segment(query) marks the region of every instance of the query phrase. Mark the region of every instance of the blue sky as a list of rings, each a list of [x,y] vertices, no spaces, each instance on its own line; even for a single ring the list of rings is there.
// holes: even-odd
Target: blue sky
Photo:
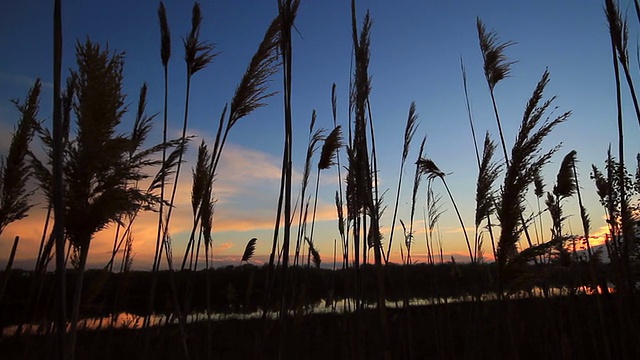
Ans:
[[[595,232],[605,224],[589,174],[592,163],[602,166],[609,144],[616,146],[614,83],[608,31],[601,2],[577,0],[501,1],[386,1],[357,1],[360,20],[368,8],[374,21],[371,37],[372,108],[378,149],[381,191],[388,190],[386,198],[388,208],[383,223],[388,235],[402,147],[404,126],[411,101],[416,101],[420,123],[408,161],[399,216],[407,221],[413,167],[420,139],[427,135],[426,153],[448,175],[447,179],[469,229],[473,225],[476,170],[474,150],[465,108],[459,60],[464,57],[476,130],[481,137],[488,130],[497,141],[498,133],[483,72],[476,28],[476,16],[499,33],[501,39],[517,42],[505,52],[515,62],[510,77],[499,83],[495,90],[507,146],[513,144],[525,104],[546,67],[552,73],[546,96],[558,95],[556,115],[572,109],[573,116],[549,136],[543,147],[548,149],[562,141],[563,147],[546,168],[545,182],[552,185],[562,157],[574,148],[578,152],[580,180]],[[218,201],[214,231],[214,255],[220,262],[235,261],[249,238],[258,236],[257,263],[268,253],[276,208],[283,134],[282,98],[280,92],[269,100],[269,104],[241,121],[231,134],[216,184]],[[340,125],[347,126],[351,50],[349,0],[301,1],[293,42],[294,167],[298,175],[302,171],[309,122],[313,108],[318,113],[317,127],[332,128],[330,100],[332,83],[337,84]],[[63,1],[63,69],[74,68],[74,43],[87,37],[126,55],[124,88],[133,109],[142,82],[149,84],[148,113],[162,111],[162,71],[156,1]],[[215,43],[218,55],[209,67],[194,75],[188,132],[210,142],[223,105],[230,101],[237,83],[277,9],[277,1],[247,0],[243,1],[202,1],[203,18],[202,39]],[[5,0],[0,7],[0,150],[5,154],[17,114],[9,99],[23,98],[36,76],[44,81],[40,118],[49,124],[51,116],[52,3],[33,0]],[[172,136],[179,136],[184,108],[185,68],[181,38],[190,30],[191,2],[166,1],[172,40],[172,57],[170,63],[169,117]],[[330,262],[336,230],[333,200],[336,184],[334,169],[321,182],[316,242],[325,262]],[[44,221],[42,203],[35,208],[30,217],[7,228],[0,239],[0,261],[4,261],[14,235],[24,237],[17,257],[24,260],[33,257]],[[181,256],[190,219],[189,174],[196,153],[193,145],[181,180],[180,197],[173,225],[175,257]],[[465,245],[453,210],[447,200],[440,224],[445,253],[465,254]],[[150,264],[152,215],[139,221],[134,249],[137,268],[148,268]],[[633,159],[638,150],[638,127],[627,97],[625,103],[628,159]],[[98,236],[92,245],[92,257],[98,265],[110,246],[111,229]],[[636,14],[630,11],[630,44],[638,43]],[[419,234],[413,257],[423,262],[424,242]],[[271,84],[273,91],[281,91],[282,75],[277,73]],[[574,213],[577,201],[569,200],[565,212]],[[122,130],[126,132],[134,114],[127,114]],[[579,232],[578,218],[569,218],[573,231]],[[151,136],[161,140],[160,122]],[[437,184],[435,190],[445,195],[444,189]],[[621,5],[624,11],[630,5],[624,0]]]

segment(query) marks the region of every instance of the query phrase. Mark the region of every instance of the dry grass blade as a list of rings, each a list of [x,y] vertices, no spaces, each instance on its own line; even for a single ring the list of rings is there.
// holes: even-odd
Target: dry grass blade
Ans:
[[[263,101],[275,93],[267,93],[267,84],[270,77],[276,72],[279,65],[279,57],[278,50],[280,38],[280,22],[279,17],[275,18],[270,25],[264,37],[245,72],[241,81],[236,90],[230,106],[230,114],[228,127],[231,128],[238,120],[247,115],[256,109],[265,105]]]
[[[504,54],[504,50],[515,43],[511,41],[500,42],[497,34],[494,30],[488,31],[485,26],[479,18],[477,18],[477,28],[481,50],[483,58],[485,76],[490,89],[492,90],[499,81],[509,76],[510,72],[510,68],[516,61],[508,61],[507,57]]]
[[[336,159],[338,150],[344,145],[342,137],[341,126],[337,126],[327,137],[324,142],[321,153],[320,159],[318,163],[318,169],[323,170],[327,169],[336,164]]]
[[[163,66],[166,68],[168,64],[171,54],[171,44],[170,31],[166,14],[166,10],[163,2],[161,1],[159,5],[158,12],[159,23],[161,32],[161,58]]]
[[[250,260],[254,253],[257,240],[257,238],[253,238],[248,241],[248,242],[245,248],[245,250],[241,259],[241,262],[247,262]]]

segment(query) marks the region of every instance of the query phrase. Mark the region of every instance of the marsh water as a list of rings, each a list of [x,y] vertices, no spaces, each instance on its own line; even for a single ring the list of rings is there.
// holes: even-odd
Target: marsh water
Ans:
[[[138,329],[143,327],[146,316],[123,312],[107,316],[83,318],[78,323],[78,328],[84,330],[93,330],[113,328],[120,329],[124,328],[131,329]],[[205,321],[243,320],[256,319],[266,316],[267,318],[274,319],[278,317],[279,312],[258,310],[253,312],[213,312],[208,315],[203,312],[197,312],[185,316],[185,323],[191,323]],[[322,300],[316,303],[305,306],[297,310],[289,310],[289,316],[330,313],[349,313],[356,310],[356,300],[350,298],[333,301]],[[407,299],[407,306],[424,306],[463,302],[497,300],[496,293],[486,293],[477,298],[471,295],[445,298],[413,298]],[[48,322],[8,326],[2,329],[2,336],[10,336],[20,334],[46,334],[53,331],[53,323]],[[553,288],[548,290],[547,296],[562,296],[601,293],[600,289],[595,291],[588,287],[582,286],[576,289],[564,288]],[[153,314],[149,316],[149,326],[160,326],[179,323],[179,318],[173,314]],[[515,299],[546,296],[544,290],[537,287],[528,292],[524,291],[508,294],[508,298]],[[405,306],[404,300],[388,301],[384,304],[388,308],[401,308]],[[360,306],[364,309],[374,309],[378,305],[374,302],[362,302]],[[615,292],[614,288],[609,288],[608,292]]]

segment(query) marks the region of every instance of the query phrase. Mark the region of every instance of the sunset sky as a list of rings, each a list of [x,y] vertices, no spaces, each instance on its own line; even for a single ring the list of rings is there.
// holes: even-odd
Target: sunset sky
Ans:
[[[495,90],[507,146],[513,145],[525,104],[546,67],[552,75],[545,97],[557,95],[555,115],[571,110],[573,115],[547,138],[544,149],[564,144],[545,170],[545,182],[550,190],[563,156],[571,150],[577,150],[583,198],[592,218],[592,234],[602,233],[605,225],[593,184],[589,177],[591,163],[602,167],[609,144],[616,147],[615,94],[609,36],[601,1],[565,0],[512,1],[508,0],[476,1],[369,0],[357,2],[359,20],[368,8],[374,21],[371,38],[372,109],[378,149],[380,191],[386,191],[382,234],[388,239],[402,148],[403,132],[410,103],[415,100],[420,122],[406,167],[399,217],[407,222],[414,165],[421,137],[427,135],[426,154],[443,170],[469,231],[473,231],[476,166],[460,73],[460,57],[464,58],[476,131],[480,138],[486,130],[498,141],[497,128],[483,71],[476,27],[476,16],[505,39],[517,42],[505,52],[514,61],[511,76],[498,84]],[[272,90],[280,92],[268,101],[269,105],[244,118],[231,133],[215,183],[214,256],[216,264],[237,264],[249,238],[259,238],[254,263],[262,264],[268,256],[275,220],[283,142],[282,73],[273,77]],[[243,0],[239,1],[202,1],[203,23],[201,38],[216,44],[217,58],[193,78],[188,132],[195,136],[181,177],[176,210],[171,226],[175,259],[181,258],[191,225],[190,186],[197,144],[202,138],[211,143],[220,113],[231,96],[278,7],[276,0]],[[339,122],[346,130],[348,113],[348,90],[352,52],[349,0],[301,1],[293,39],[294,200],[304,162],[311,111],[318,111],[317,126],[331,130],[331,85],[337,84]],[[135,109],[138,91],[144,81],[149,85],[148,114],[162,112],[163,83],[156,1],[93,1],[63,0],[63,75],[75,67],[75,43],[88,37],[118,52],[125,51],[124,88],[130,108]],[[40,119],[50,127],[52,107],[52,2],[33,0],[4,0],[0,8],[0,154],[6,154],[18,114],[10,99],[23,99],[36,78],[43,79]],[[186,73],[181,39],[190,31],[192,2],[166,1],[172,40],[172,55],[169,66],[169,117],[172,137],[179,137],[183,117]],[[43,228],[46,205],[39,193],[33,199],[38,203],[27,218],[8,226],[0,238],[0,267],[5,265],[14,235],[21,235],[16,267],[32,267]],[[325,265],[332,262],[333,242],[338,236],[333,196],[337,188],[335,168],[322,174],[315,239]],[[459,223],[440,183],[434,187],[443,197],[444,214],[440,222],[444,252],[465,261],[466,248]],[[156,216],[148,213],[137,220],[134,232],[135,269],[150,269],[155,239]],[[99,233],[91,244],[90,266],[103,266],[111,248],[114,227]],[[627,96],[625,100],[627,157],[632,160],[639,150],[639,128]],[[629,1],[622,1],[621,9],[629,9],[632,68],[636,68],[637,20]],[[424,231],[417,230],[413,260],[425,261]],[[422,229],[423,185],[414,228]],[[581,233],[579,219],[571,215],[566,230]],[[122,132],[129,131],[135,114],[128,112],[121,126]],[[395,234],[392,260],[399,261],[399,230]],[[565,212],[575,214],[578,204],[573,198],[565,203]],[[161,113],[151,139],[161,142]],[[545,237],[549,236],[550,219],[545,213]],[[530,196],[530,212],[535,208],[535,196]],[[485,255],[492,251],[486,240]]]

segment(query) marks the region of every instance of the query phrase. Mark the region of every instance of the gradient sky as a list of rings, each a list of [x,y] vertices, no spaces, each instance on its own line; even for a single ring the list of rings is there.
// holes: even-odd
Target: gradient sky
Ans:
[[[387,191],[383,233],[388,238],[402,147],[402,138],[409,105],[415,99],[420,123],[406,169],[399,218],[407,221],[413,166],[421,137],[427,136],[426,153],[448,174],[447,179],[468,228],[473,228],[476,169],[474,151],[464,101],[459,59],[464,57],[476,130],[480,137],[488,130],[497,141],[497,129],[482,68],[476,28],[476,16],[499,33],[501,39],[517,42],[505,52],[515,63],[510,76],[495,87],[507,146],[512,145],[521,120],[524,106],[546,67],[552,75],[545,97],[556,95],[557,115],[571,109],[574,115],[546,139],[544,150],[562,142],[563,147],[545,169],[545,184],[552,185],[562,157],[574,148],[578,153],[580,178],[585,204],[591,213],[593,234],[601,233],[605,223],[589,174],[591,164],[603,165],[609,143],[616,147],[615,96],[609,38],[601,1],[567,0],[513,1],[509,0],[475,1],[370,0],[357,2],[360,20],[368,8],[374,21],[371,37],[372,108],[379,156],[380,190]],[[214,224],[214,257],[218,264],[237,263],[248,238],[259,238],[254,263],[261,264],[269,252],[276,209],[283,138],[282,93],[271,98],[268,105],[242,120],[232,131],[214,190],[218,199]],[[210,142],[221,110],[230,99],[250,59],[277,10],[277,1],[246,0],[238,1],[203,1],[202,38],[215,43],[218,55],[210,66],[193,76],[189,131],[195,138],[180,180],[179,197],[171,228],[175,258],[181,258],[190,228],[190,172],[201,137]],[[318,113],[317,127],[332,128],[330,99],[332,82],[337,84],[340,125],[347,126],[351,49],[349,0],[301,1],[293,42],[294,169],[299,180],[304,160],[309,122],[313,108]],[[75,68],[74,44],[87,38],[126,53],[124,91],[133,110],[141,83],[149,84],[148,113],[162,111],[162,66],[160,60],[156,1],[93,1],[63,0],[63,69]],[[43,80],[40,119],[50,125],[52,88],[52,2],[33,0],[4,0],[0,6],[0,151],[5,155],[18,114],[8,99],[23,98],[37,76]],[[172,39],[169,116],[172,136],[179,136],[184,108],[185,68],[181,38],[190,30],[191,2],[166,1]],[[17,256],[19,266],[32,267],[44,222],[44,205],[40,196],[29,217],[8,227],[0,239],[0,264],[5,263],[14,235],[23,237]],[[338,237],[333,196],[336,189],[335,169],[322,176],[315,240],[326,265],[331,262],[334,238]],[[134,231],[135,268],[149,269],[155,238],[155,215],[140,216]],[[465,257],[466,247],[455,214],[448,201],[443,202],[446,212],[439,222],[445,253]],[[112,227],[96,236],[88,263],[101,267],[111,246]],[[626,122],[629,160],[639,151],[637,122],[630,115]],[[424,261],[424,232],[417,231],[413,260]],[[630,11],[631,44],[638,43],[636,15]],[[416,227],[420,229],[425,192],[421,190]],[[129,131],[134,115],[129,112],[122,123],[122,131]],[[572,199],[565,204],[565,211],[573,215],[579,205]],[[568,222],[574,233],[579,233],[579,218],[571,216]],[[280,72],[273,78],[272,89],[280,92],[282,79]],[[162,141],[159,121],[151,136],[157,142]],[[399,259],[396,236],[393,258]],[[633,115],[626,98],[625,112]],[[434,189],[446,196],[439,183]],[[484,253],[492,252],[487,242]],[[531,210],[536,198],[530,197]]]

